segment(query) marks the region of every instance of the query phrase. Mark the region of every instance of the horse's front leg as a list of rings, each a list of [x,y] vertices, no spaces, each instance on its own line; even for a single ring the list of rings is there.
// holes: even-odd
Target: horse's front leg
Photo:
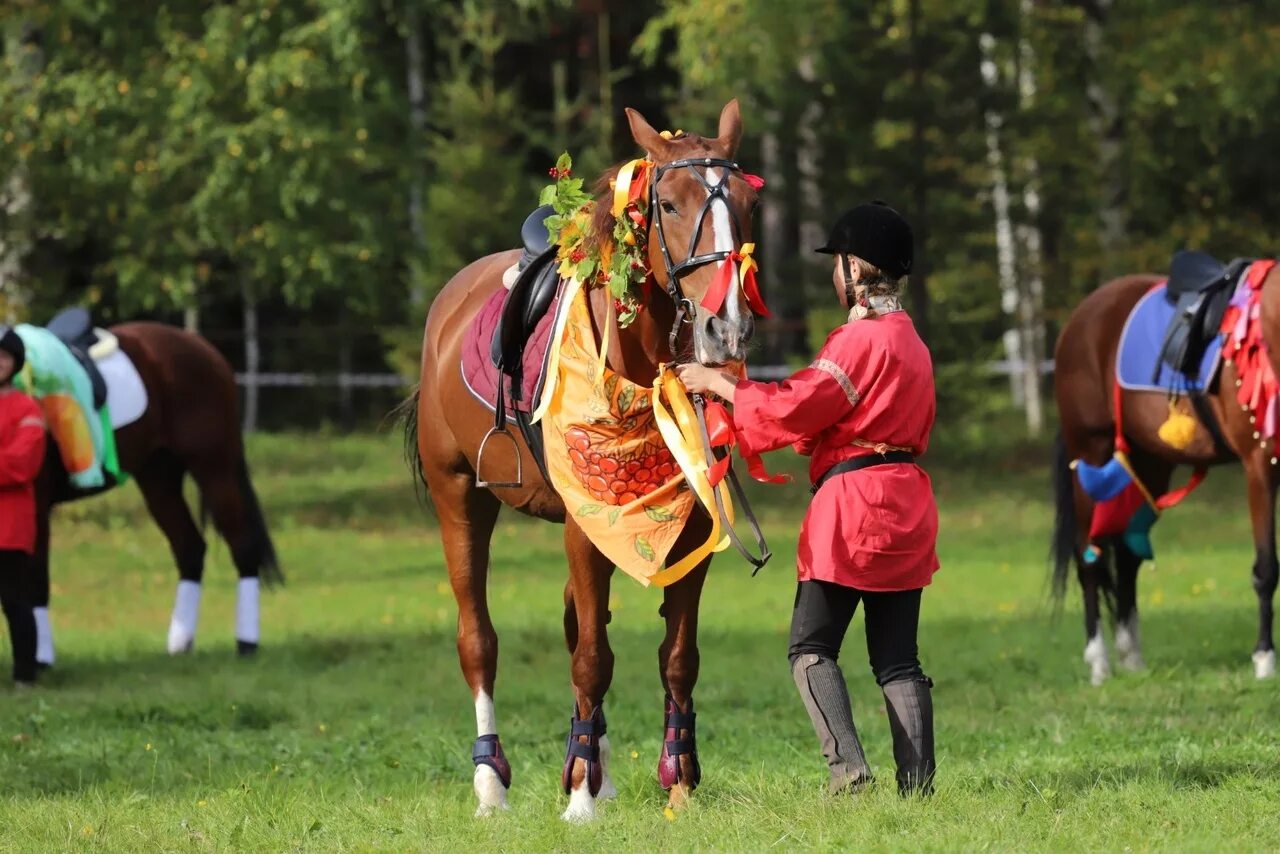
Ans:
[[[571,670],[575,701],[562,776],[562,786],[571,799],[562,817],[565,821],[584,822],[595,819],[597,798],[607,794],[604,763],[607,759],[606,725],[603,704],[612,679],[615,659],[607,637],[609,583],[614,566],[593,545],[571,516],[565,523],[565,549],[569,564],[570,580],[566,598],[566,623],[571,608],[576,619],[576,635],[566,632],[572,655]]]
[[[700,656],[697,644],[697,629],[700,598],[710,562],[709,557],[681,580],[665,589],[661,613],[666,622],[666,634],[659,650],[659,669],[666,696],[663,745],[658,764],[658,777],[663,789],[669,791],[669,802],[672,807],[680,808],[700,782],[701,770],[697,752],[693,692],[699,674]]]
[[[1253,585],[1258,598],[1259,612],[1258,639],[1252,657],[1257,679],[1274,677],[1276,669],[1276,654],[1273,641],[1273,600],[1277,586],[1278,570],[1275,533],[1275,502],[1277,483],[1269,452],[1256,451],[1247,458],[1245,466],[1248,488],[1248,495],[1256,553],[1252,574]]]

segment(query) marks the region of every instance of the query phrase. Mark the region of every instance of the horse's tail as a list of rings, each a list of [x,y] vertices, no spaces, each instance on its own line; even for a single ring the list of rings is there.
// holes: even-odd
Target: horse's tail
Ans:
[[[1060,432],[1055,439],[1052,468],[1052,475],[1055,506],[1055,515],[1051,546],[1052,592],[1055,603],[1060,604],[1065,594],[1069,572],[1075,553],[1078,534],[1075,508],[1074,479],[1069,463],[1065,440]]]
[[[251,480],[247,460],[242,456],[240,460],[237,475],[239,489],[246,521],[247,549],[251,563],[258,568],[261,581],[267,588],[284,584],[285,578],[280,568],[276,552],[257,496]]]
[[[403,456],[406,464],[412,472],[415,491],[419,500],[425,502],[428,487],[423,473],[421,455],[418,442],[419,434],[419,418],[418,414],[421,391],[420,387],[414,389],[413,393],[392,411],[391,416],[402,424],[404,433],[403,446]]]

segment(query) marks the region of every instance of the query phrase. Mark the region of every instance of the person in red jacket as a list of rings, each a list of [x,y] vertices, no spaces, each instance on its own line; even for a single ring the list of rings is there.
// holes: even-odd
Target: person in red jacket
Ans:
[[[814,362],[782,383],[751,382],[699,364],[677,368],[689,391],[712,393],[733,404],[733,422],[744,457],[788,446],[809,457],[813,499],[801,529],[798,553],[798,585],[793,608],[789,655],[793,675],[829,764],[831,792],[862,790],[872,777],[859,740],[838,655],[857,604],[864,604],[867,646],[871,668],[884,696],[890,724],[899,790],[904,794],[930,791],[935,768],[931,681],[923,672],[918,658],[917,633],[922,591],[936,571],[937,510],[929,476],[914,462],[927,449],[936,409],[931,355],[899,302],[898,291],[913,262],[913,237],[908,223],[892,208],[878,202],[858,206],[840,217],[821,251],[836,256],[832,283],[850,319],[831,333]]]
[[[41,410],[32,398],[12,387],[13,378],[24,366],[25,350],[22,340],[12,328],[0,323],[0,605],[8,624],[14,660],[13,675],[18,685],[33,685],[36,678],[36,623],[29,588],[31,583],[29,565],[36,541],[36,511],[35,482],[45,459],[46,426]]]

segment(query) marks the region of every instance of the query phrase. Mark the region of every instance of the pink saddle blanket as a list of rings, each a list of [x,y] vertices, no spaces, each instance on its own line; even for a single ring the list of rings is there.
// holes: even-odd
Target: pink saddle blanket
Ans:
[[[499,373],[491,358],[491,344],[508,291],[500,288],[484,303],[468,330],[463,342],[461,364],[463,379],[471,394],[493,411],[495,406]],[[539,321],[526,345],[523,356],[523,373],[520,401],[512,401],[510,377],[502,376],[508,408],[527,413],[535,408],[544,382],[547,351],[558,302],[558,293],[543,318]]]

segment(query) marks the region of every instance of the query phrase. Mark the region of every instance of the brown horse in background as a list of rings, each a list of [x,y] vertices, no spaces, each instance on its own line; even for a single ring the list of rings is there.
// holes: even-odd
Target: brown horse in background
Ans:
[[[427,485],[438,514],[449,575],[459,611],[457,644],[462,672],[474,698],[478,739],[473,750],[478,816],[506,806],[511,771],[499,741],[493,706],[499,645],[486,600],[490,542],[499,509],[505,504],[533,517],[564,524],[564,546],[569,568],[564,617],[576,711],[562,779],[571,799],[563,818],[580,822],[595,817],[596,799],[616,795],[607,773],[609,748],[601,709],[613,675],[614,657],[607,636],[609,585],[614,568],[566,512],[559,494],[539,476],[526,445],[519,443],[526,483],[520,488],[478,488],[477,452],[494,416],[467,391],[459,367],[464,336],[481,306],[502,286],[503,273],[521,254],[510,250],[478,260],[455,275],[432,304],[425,327],[420,389],[408,403],[406,440],[416,468]],[[751,241],[750,222],[757,196],[732,162],[742,134],[739,107],[734,100],[721,113],[718,137],[662,137],[634,110],[627,111],[633,138],[653,162],[658,183],[650,187],[648,262],[657,286],[634,324],[617,329],[607,290],[593,287],[588,293],[597,342],[609,323],[608,366],[640,386],[652,384],[660,365],[691,354],[707,365],[743,361],[754,322],[735,288],[717,316],[698,305],[713,280],[714,264]],[[696,636],[699,601],[710,558],[662,592],[666,634],[659,650],[659,675],[668,695],[663,754],[659,761],[659,778],[676,805],[698,784],[700,772],[696,755],[692,693],[700,670]],[[709,518],[695,512],[669,557],[673,563],[706,539],[711,531]],[[604,176],[597,209],[610,207],[607,180],[615,171]],[[679,353],[672,353],[668,333],[680,326]]]
[[[228,543],[239,574],[236,631],[238,652],[248,655],[256,651],[259,639],[258,594],[259,575],[268,585],[282,580],[272,540],[251,482],[244,454],[235,377],[226,359],[203,338],[183,330],[158,323],[136,322],[110,328],[138,372],[148,393],[148,407],[140,419],[115,431],[120,468],[138,482],[148,509],[170,544],[180,577],[168,642],[169,653],[188,652],[194,641],[207,543],[183,496],[184,477],[190,473],[199,488],[202,508]],[[50,513],[55,504],[86,497],[70,492],[56,447],[52,441],[38,485],[37,534],[34,595],[39,635],[38,661],[46,667],[53,665],[54,649],[49,614]]]
[[[1099,593],[1103,593],[1113,612],[1115,647],[1126,670],[1144,668],[1139,642],[1136,582],[1141,559],[1118,541],[1093,563],[1086,563],[1083,556],[1093,504],[1069,469],[1069,460],[1082,459],[1093,466],[1105,463],[1115,450],[1114,378],[1120,335],[1132,310],[1146,292],[1165,277],[1133,274],[1110,282],[1088,296],[1074,312],[1061,332],[1056,351],[1055,388],[1061,426],[1055,464],[1056,520],[1053,544],[1055,594],[1060,598],[1065,591],[1068,568],[1073,558],[1083,593],[1086,642],[1084,660],[1090,665],[1093,684],[1101,684],[1110,674],[1110,660],[1099,624]],[[1216,386],[1205,395],[1230,452],[1220,453],[1211,434],[1185,398],[1177,404],[1184,413],[1196,419],[1195,439],[1183,451],[1176,450],[1160,439],[1157,432],[1169,414],[1166,394],[1126,391],[1121,392],[1124,433],[1131,446],[1130,458],[1136,474],[1154,496],[1167,492],[1175,466],[1211,466],[1239,459],[1245,471],[1256,555],[1252,575],[1259,606],[1259,626],[1253,661],[1258,679],[1274,675],[1276,656],[1272,636],[1274,595],[1277,585],[1275,498],[1280,476],[1272,462],[1274,449],[1260,447],[1251,418],[1235,399],[1237,374],[1233,364],[1224,363]],[[1280,369],[1280,269],[1275,267],[1262,285],[1261,321],[1273,368]]]

